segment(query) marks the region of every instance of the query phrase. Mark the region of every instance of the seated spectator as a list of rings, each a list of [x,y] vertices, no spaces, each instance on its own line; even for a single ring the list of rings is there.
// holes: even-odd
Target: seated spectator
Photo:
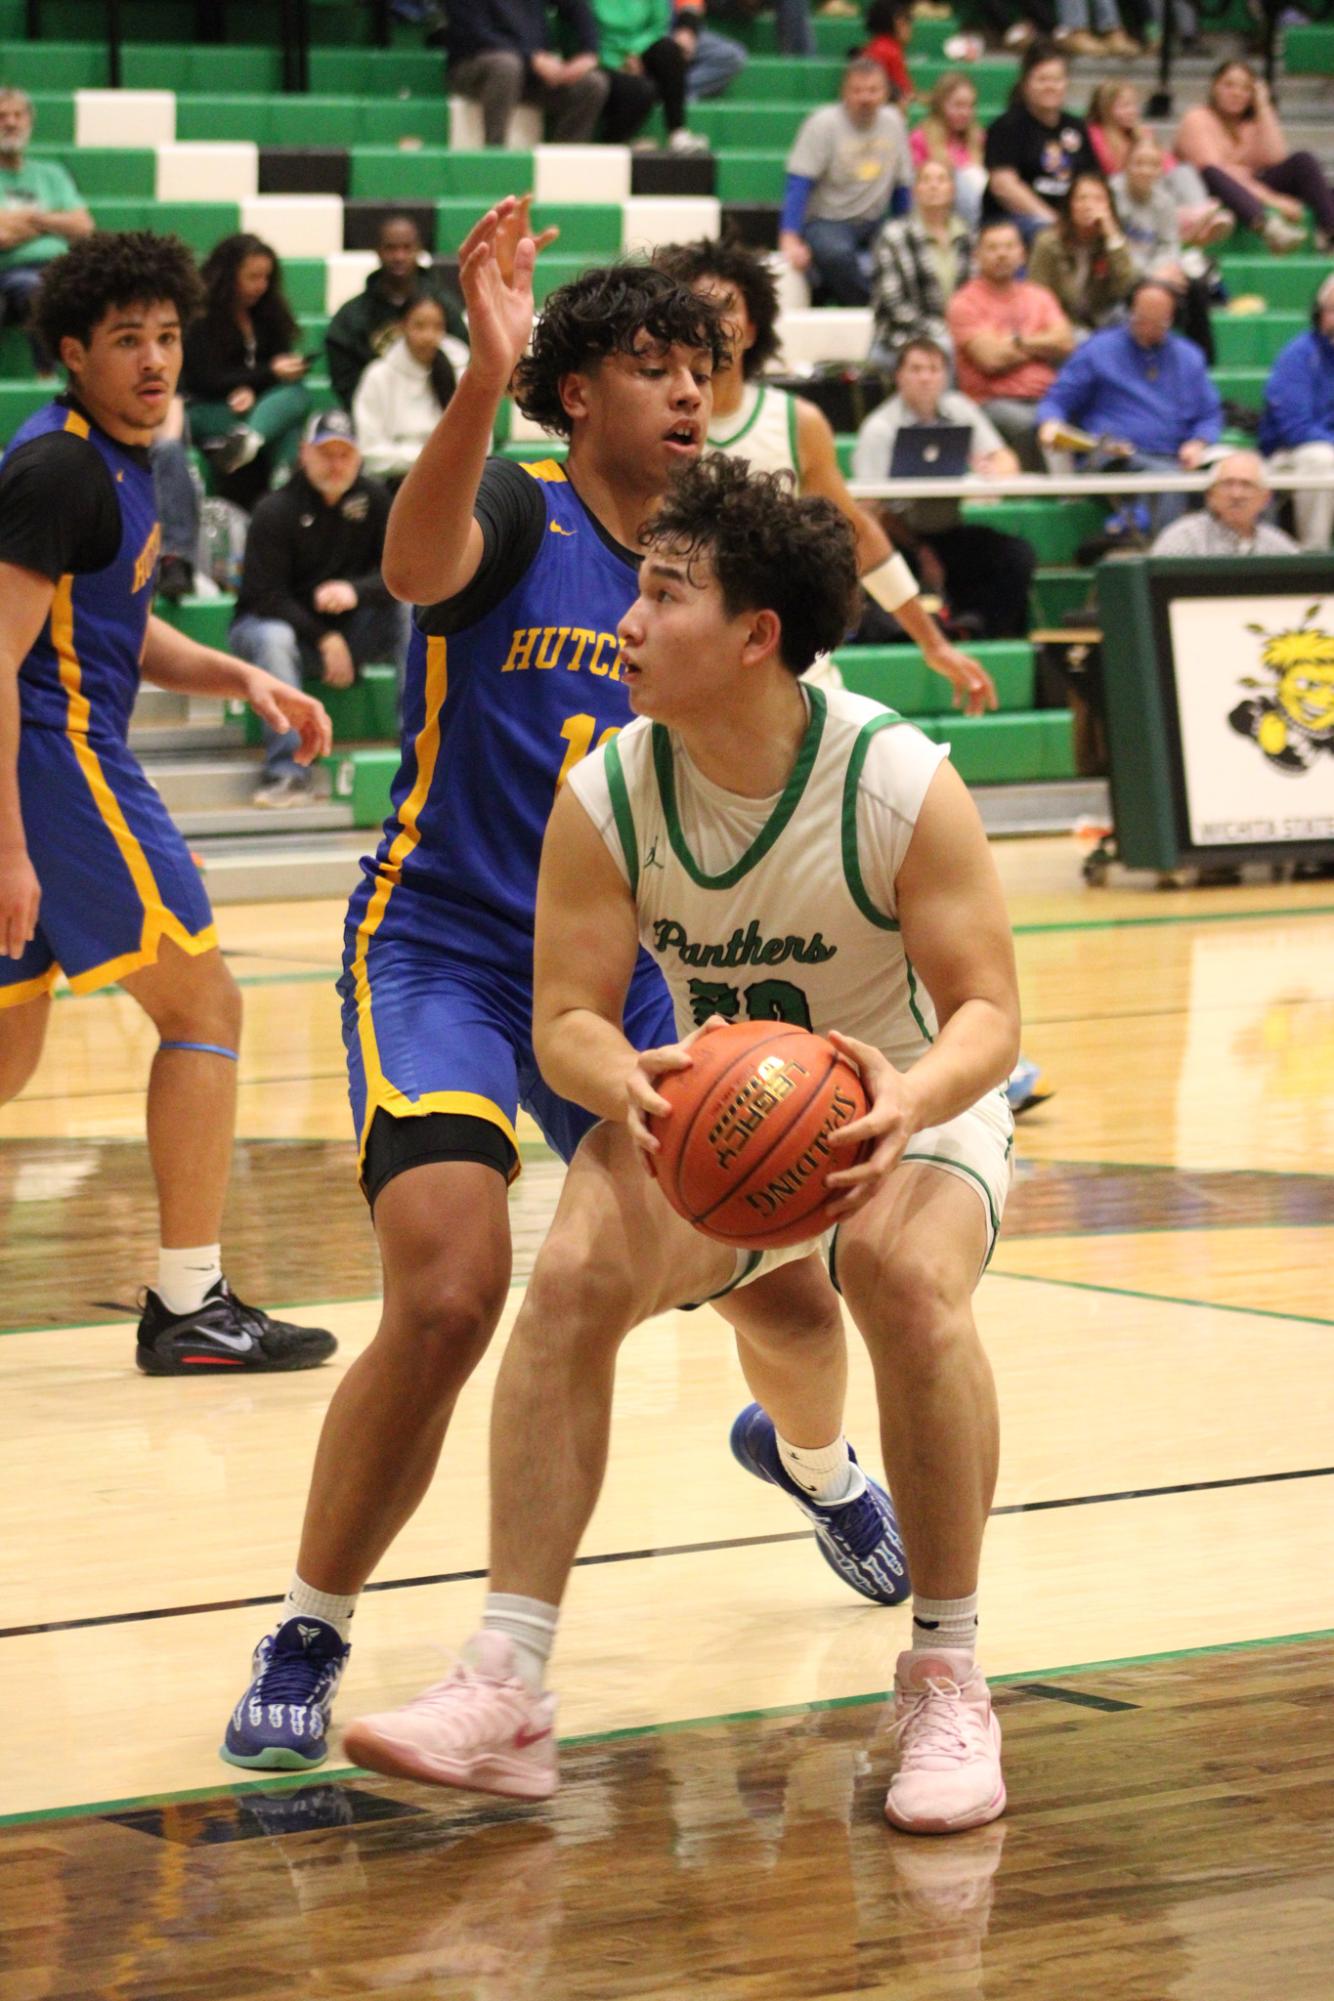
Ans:
[[[816,53],[814,30],[811,22],[809,0],[771,0],[779,52],[784,54],[811,55]],[[714,0],[714,12],[722,18],[731,17],[744,22],[752,21],[764,8],[766,0]]]
[[[384,355],[401,334],[408,309],[422,297],[434,298],[443,311],[446,334],[466,354],[466,325],[460,304],[448,286],[422,261],[423,251],[417,224],[408,216],[389,216],[379,226],[376,247],[379,264],[368,276],[362,293],[347,301],[333,316],[326,329],[325,348],[332,387],[344,406],[350,408],[361,374],[372,361]]]
[[[484,146],[504,148],[511,119],[520,103],[535,105],[542,111],[552,143],[580,143],[592,140],[608,96],[608,79],[598,65],[598,30],[587,0],[551,0],[556,14],[569,33],[574,53],[564,57],[552,47],[545,0],[467,0],[467,4],[449,6],[443,31],[447,65],[446,84],[448,91],[477,101],[482,111]]]
[[[946,318],[954,345],[957,386],[980,405],[1017,454],[1024,470],[1042,470],[1043,464],[1036,440],[1038,403],[1055,380],[1056,369],[1075,347],[1076,336],[1056,298],[1046,288],[1018,278],[1025,254],[1018,226],[1009,220],[984,222],[976,246],[976,275],[953,296]]]
[[[1298,545],[1282,530],[1260,519],[1271,498],[1262,460],[1252,452],[1238,452],[1218,461],[1211,470],[1204,509],[1186,514],[1162,530],[1151,547],[1153,555],[1238,558],[1242,556],[1299,554]]]
[[[1136,281],[1135,265],[1105,182],[1098,173],[1077,175],[1060,220],[1033,239],[1027,277],[1052,291],[1074,326],[1089,332],[1121,316]]]
[[[1316,295],[1312,327],[1287,344],[1274,361],[1267,386],[1258,440],[1274,471],[1334,473],[1334,277],[1325,278]],[[1334,490],[1298,492],[1292,496],[1297,537],[1303,549],[1328,550],[1334,530]]]
[[[984,157],[989,176],[983,215],[1013,219],[1027,243],[1042,228],[1054,223],[1076,175],[1098,169],[1083,121],[1065,109],[1068,73],[1065,61],[1052,44],[1038,41],[1027,48],[1009,106],[987,129]]]
[[[926,115],[910,136],[911,157],[919,167],[928,158],[948,164],[954,172],[955,210],[970,229],[975,229],[980,218],[987,176],[983,161],[985,135],[976,115],[977,93],[974,84],[961,70],[944,72],[931,91]]]
[[[1057,25],[1052,40],[1063,56],[1096,56],[1133,57],[1142,53],[1141,45],[1126,33],[1114,0],[1056,0]]]
[[[338,689],[352,686],[358,667],[373,661],[405,666],[409,609],[392,599],[380,576],[390,498],[383,485],[364,476],[354,430],[348,414],[337,410],[312,416],[301,445],[299,467],[285,488],[266,496],[255,509],[230,641],[234,652],[297,688],[305,675]],[[264,776],[253,803],[267,807],[297,806],[310,796],[311,773],[295,763],[296,736],[265,727]]]
[[[979,636],[1002,638],[1024,635],[1028,629],[1028,590],[1036,559],[1028,543],[984,525],[963,524],[958,498],[893,503],[893,516],[886,524],[892,539],[912,563],[925,589],[942,593],[952,613],[968,614]],[[980,408],[965,395],[948,387],[948,361],[943,349],[929,339],[913,338],[901,350],[895,375],[896,394],[867,417],[859,432],[853,460],[853,477],[864,482],[889,478],[896,437],[904,426],[968,426],[971,430],[970,466],[979,474],[998,478],[1018,471],[1018,461]]]
[[[225,238],[211,251],[201,271],[205,289],[204,310],[185,332],[183,380],[194,439],[211,462],[218,492],[248,510],[268,487],[277,468],[294,463],[310,398],[302,383],[309,364],[298,350],[298,329],[283,292],[281,269],[276,253],[258,237],[241,232]]]
[[[748,62],[748,51],[739,43],[707,26],[705,0],[679,0],[672,15],[672,33],[686,55],[686,103],[691,104],[722,95]]]
[[[466,366],[466,351],[449,353],[443,311],[437,299],[425,295],[410,306],[403,320],[402,333],[381,358],[371,363],[363,374],[354,398],[353,419],[365,470],[394,490],[412,467],[454,392],[457,366]]]
[[[1135,83],[1111,80],[1095,87],[1085,119],[1089,140],[1104,175],[1111,182],[1125,170],[1133,145],[1154,136],[1143,123],[1140,92]],[[1164,152],[1163,159],[1164,185],[1175,203],[1177,231],[1183,242],[1205,247],[1226,239],[1234,229],[1234,220],[1219,200],[1210,196],[1196,169]]]
[[[1127,323],[1096,333],[1072,354],[1039,406],[1040,443],[1060,450],[1060,431],[1066,426],[1134,449],[1118,458],[1126,470],[1192,471],[1201,463],[1206,449],[1217,441],[1222,429],[1222,405],[1197,346],[1170,331],[1178,300],[1172,289],[1157,279],[1145,279],[1135,289]],[[1155,532],[1186,511],[1185,494],[1156,494],[1149,503],[1150,520]]]
[[[1215,358],[1210,316],[1210,287],[1196,251],[1196,268],[1188,271],[1178,226],[1180,211],[1164,176],[1165,157],[1156,139],[1145,129],[1132,144],[1124,171],[1113,177],[1112,192],[1138,277],[1160,277],[1172,287],[1180,299],[1176,327],[1199,346],[1210,366]]]
[[[809,275],[839,305],[866,305],[870,298],[871,243],[893,207],[906,205],[912,170],[903,115],[887,102],[888,85],[878,63],[856,56],[845,68],[839,103],[819,107],[804,119],[789,157],[780,229],[780,249],[793,268]]]
[[[970,240],[967,227],[954,210],[955,179],[949,165],[929,158],[917,168],[910,214],[885,224],[875,240],[872,303],[874,314],[874,360],[893,364],[907,339],[924,336],[948,351],[951,345],[945,314],[952,297],[969,276]]]
[[[94,223],[67,168],[55,161],[24,159],[34,127],[33,107],[24,91],[11,87],[0,89],[0,324],[30,322],[33,297],[46,265],[66,250],[69,244],[93,232]],[[27,334],[35,371],[42,376],[53,374],[55,364],[34,330]]]
[[[687,129],[685,122],[688,56],[684,45],[672,32],[673,0],[590,0],[598,31],[599,59],[608,77],[608,94],[601,135],[608,143],[624,143],[635,136],[657,105],[661,105],[669,150],[678,153],[707,152],[708,141]]]
[[[877,62],[885,73],[891,101],[905,108],[911,103],[916,93],[907,68],[906,52],[912,33],[914,0],[869,0],[865,13],[865,23],[868,39],[860,54]]]
[[[201,524],[200,493],[187,451],[188,423],[183,398],[173,394],[166,419],[148,449],[161,532],[161,553],[157,586],[159,596],[174,604],[193,592]]]
[[[1198,169],[1209,193],[1219,198],[1239,220],[1257,232],[1270,250],[1280,254],[1298,247],[1304,239],[1304,204],[1315,212],[1317,247],[1326,252],[1334,245],[1334,193],[1315,157],[1308,151],[1291,152],[1265,83],[1245,61],[1233,60],[1222,63],[1214,72],[1206,102],[1184,113],[1174,143],[1180,157]]]

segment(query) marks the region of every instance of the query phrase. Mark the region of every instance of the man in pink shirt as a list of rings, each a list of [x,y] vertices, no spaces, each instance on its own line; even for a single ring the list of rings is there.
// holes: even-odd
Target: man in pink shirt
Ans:
[[[1036,435],[1036,406],[1055,378],[1056,370],[1076,346],[1075,333],[1050,289],[1017,277],[1026,256],[1020,232],[1012,221],[998,220],[982,224],[975,253],[976,275],[956,291],[948,307],[947,322],[954,345],[958,389],[981,405],[1027,471],[1043,469]]]

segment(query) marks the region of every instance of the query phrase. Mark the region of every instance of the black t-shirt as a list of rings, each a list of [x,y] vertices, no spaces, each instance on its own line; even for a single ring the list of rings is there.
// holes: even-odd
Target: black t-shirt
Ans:
[[[1064,111],[1055,127],[1042,123],[1020,102],[999,116],[986,131],[984,159],[987,169],[1012,168],[1039,197],[1053,206],[1061,206],[1077,173],[1100,171],[1083,120]],[[1007,214],[988,189],[984,210],[988,217]]]
[[[112,473],[96,448],[73,432],[54,431],[27,441],[6,456],[0,470],[0,560],[35,572],[55,582],[69,573],[83,574],[103,569],[117,557],[123,531]]]
[[[477,571],[466,587],[451,598],[416,610],[416,623],[428,635],[450,635],[473,624],[500,603],[519,582],[540,548],[548,523],[540,483],[513,461],[494,457],[486,462],[473,510],[483,532],[483,555]],[[640,557],[613,538],[591,510],[584,509],[603,544],[628,562],[637,566]]]

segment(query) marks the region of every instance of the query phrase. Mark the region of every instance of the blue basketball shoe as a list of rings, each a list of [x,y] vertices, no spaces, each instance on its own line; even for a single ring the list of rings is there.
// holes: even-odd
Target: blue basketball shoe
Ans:
[[[332,1702],[350,1650],[333,1626],[317,1618],[303,1615],[291,1618],[261,1640],[253,1657],[253,1680],[231,1715],[220,1754],[225,1761],[247,1768],[303,1770],[319,1765],[327,1756],[326,1734]]]
[[[813,1524],[820,1554],[835,1572],[859,1594],[882,1605],[895,1605],[910,1597],[911,1587],[905,1555],[889,1494],[867,1476],[863,1494],[840,1506],[818,1506],[789,1475],[779,1456],[773,1422],[759,1404],[751,1403],[735,1419],[729,1440],[733,1456],[746,1471],[786,1492]]]

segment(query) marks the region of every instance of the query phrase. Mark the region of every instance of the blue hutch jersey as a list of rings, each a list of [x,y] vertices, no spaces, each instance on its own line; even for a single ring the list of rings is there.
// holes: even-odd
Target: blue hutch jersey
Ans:
[[[120,546],[112,562],[96,572],[66,574],[57,581],[50,611],[18,674],[21,725],[51,728],[90,738],[124,742],[139,685],[142,654],[154,595],[161,539],[152,475],[142,458],[109,437],[78,410],[53,402],[29,419],[10,442],[10,452],[43,435],[63,431],[84,438],[105,463],[113,481],[122,523]]]
[[[450,636],[424,634],[414,621],[405,688],[403,753],[379,850],[362,864],[368,877],[355,894],[348,920],[363,936],[441,942],[528,979],[531,975],[533,916],[542,838],[557,790],[571,766],[632,719],[620,673],[617,625],[638,592],[636,563],[610,545],[556,462],[544,461],[523,468],[539,484],[547,526],[536,554],[517,584],[492,609]]]

